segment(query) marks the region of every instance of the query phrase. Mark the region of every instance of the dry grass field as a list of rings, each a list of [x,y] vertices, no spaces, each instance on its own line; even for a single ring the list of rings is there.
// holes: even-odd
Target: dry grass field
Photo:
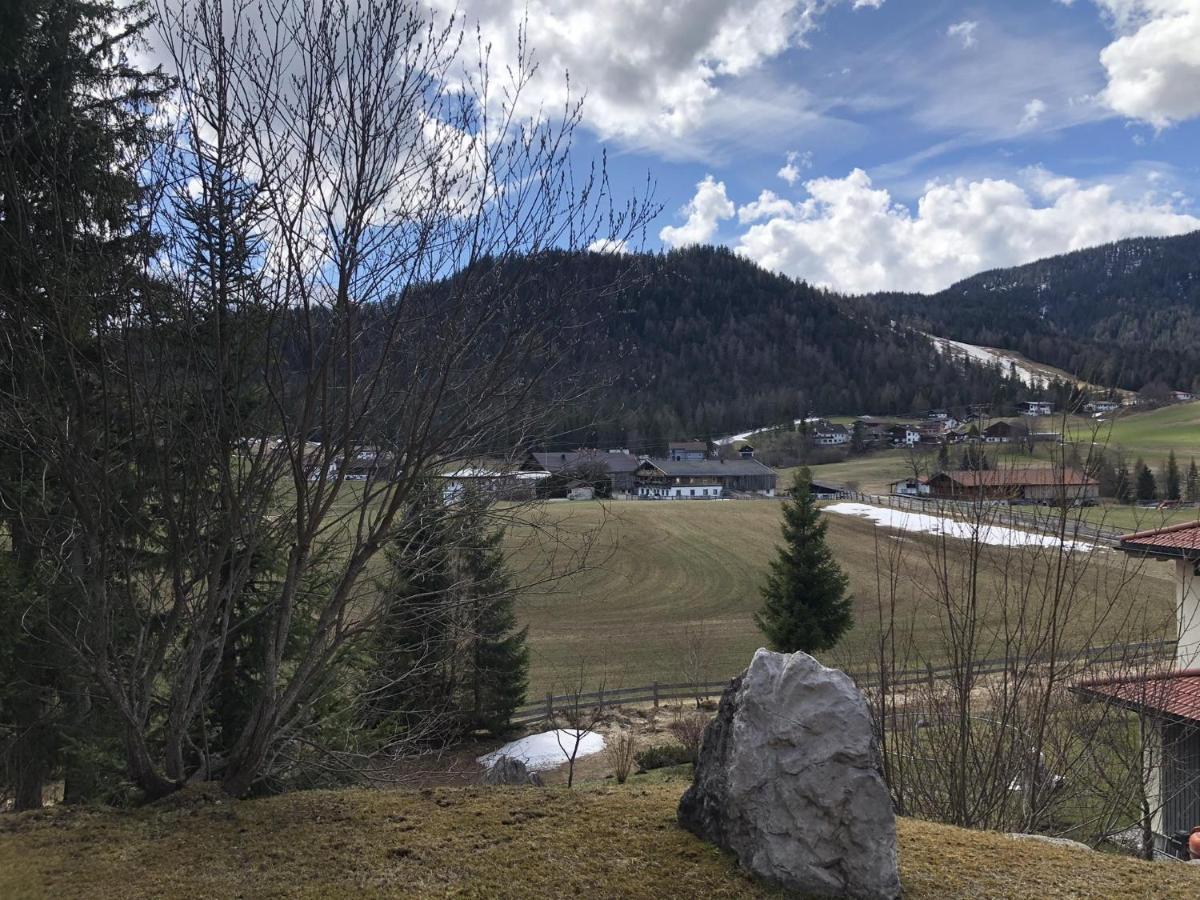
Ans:
[[[118,900],[194,898],[396,898],[446,896],[469,898],[565,897],[610,898],[751,898],[781,895],[741,873],[733,859],[676,826],[675,809],[686,781],[655,782],[634,777],[625,787],[590,785],[582,789],[444,788],[420,790],[360,790],[300,792],[259,800],[223,801],[197,787],[157,804],[130,812],[62,808],[0,819],[0,896],[8,900]],[[908,900],[1086,898],[1193,898],[1200,895],[1200,874],[1191,867],[1156,864],[1100,853],[1088,853],[900,818],[898,857],[904,895]]]
[[[531,698],[577,685],[583,671],[584,690],[686,680],[689,635],[702,634],[706,681],[728,677],[743,668],[762,640],[752,616],[760,604],[759,589],[779,540],[780,504],[772,501],[663,502],[549,503],[545,515],[561,531],[567,544],[576,546],[585,534],[595,537],[587,568],[525,594],[518,605],[521,621],[528,625],[532,653]],[[954,566],[962,565],[965,542],[897,532],[854,517],[830,514],[828,536],[835,555],[849,574],[857,623],[840,647],[825,656],[827,662],[852,668],[863,663],[878,635],[879,555],[901,549],[897,593],[900,615],[911,625],[914,650],[936,661],[941,643],[940,621],[930,608],[931,559],[944,552]],[[1081,635],[1090,634],[1097,610],[1115,604],[1120,612],[1099,628],[1106,636],[1145,640],[1148,619],[1158,628],[1151,636],[1158,637],[1171,610],[1172,574],[1164,567],[1145,562],[1136,572],[1125,555],[1104,549],[1091,557],[1071,621]],[[515,528],[508,539],[522,577],[534,581],[554,556],[525,529]],[[984,551],[983,593],[999,596],[1014,569],[1010,555],[1029,552],[996,547]],[[999,605],[989,602],[989,616],[999,618]]]

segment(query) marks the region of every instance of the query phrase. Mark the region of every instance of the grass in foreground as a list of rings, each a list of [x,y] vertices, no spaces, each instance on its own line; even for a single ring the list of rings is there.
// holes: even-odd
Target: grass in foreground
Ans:
[[[447,788],[418,791],[327,791],[298,793],[261,800],[211,803],[190,794],[146,809],[123,813],[66,809],[0,818],[0,895],[8,900],[240,897],[537,897],[640,898],[695,897],[748,898],[778,895],[740,872],[732,859],[677,827],[674,812],[685,783],[677,782],[575,790]],[[1200,895],[1200,872],[1181,865],[1154,864],[1097,853],[1084,853],[901,818],[899,822],[899,860],[905,897],[914,900],[953,898],[1190,898]]]

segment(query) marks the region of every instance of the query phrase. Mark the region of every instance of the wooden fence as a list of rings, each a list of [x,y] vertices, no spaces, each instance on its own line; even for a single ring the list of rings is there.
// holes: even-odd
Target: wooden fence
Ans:
[[[650,703],[657,707],[660,703],[688,699],[701,700],[720,695],[729,684],[730,679],[705,683],[655,683],[638,687],[559,695],[547,694],[542,700],[519,707],[511,719],[513,725],[529,725],[553,720],[557,713],[575,710],[602,711],[608,707]],[[1059,653],[1059,662],[1081,671],[1118,663],[1137,665],[1172,658],[1176,641],[1161,640],[1130,644],[1110,644]],[[935,666],[927,663],[922,667],[895,672],[891,683],[894,688],[952,679],[961,671],[961,666],[949,665]],[[974,661],[971,665],[973,675],[982,676],[1044,664],[1049,661],[1049,657],[1027,656],[1013,659],[1001,658]],[[861,688],[879,684],[878,672],[846,672]]]

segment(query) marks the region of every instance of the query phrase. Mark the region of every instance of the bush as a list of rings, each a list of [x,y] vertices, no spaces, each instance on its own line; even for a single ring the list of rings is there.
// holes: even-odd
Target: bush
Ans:
[[[626,732],[610,735],[605,744],[604,752],[613,770],[616,780],[620,785],[625,783],[635,760],[635,750],[636,744],[633,734]]]
[[[693,755],[687,748],[680,744],[666,744],[653,746],[637,754],[636,760],[641,771],[648,771],[672,766],[693,763]]]
[[[687,713],[679,709],[668,729],[688,754],[687,762],[696,762],[704,730],[708,722],[708,717],[700,713]]]

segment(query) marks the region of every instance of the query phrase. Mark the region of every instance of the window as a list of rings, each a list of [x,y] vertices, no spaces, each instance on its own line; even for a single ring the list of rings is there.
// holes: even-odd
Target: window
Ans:
[[[694,488],[690,489],[690,496],[694,496],[696,495],[696,491]]]

